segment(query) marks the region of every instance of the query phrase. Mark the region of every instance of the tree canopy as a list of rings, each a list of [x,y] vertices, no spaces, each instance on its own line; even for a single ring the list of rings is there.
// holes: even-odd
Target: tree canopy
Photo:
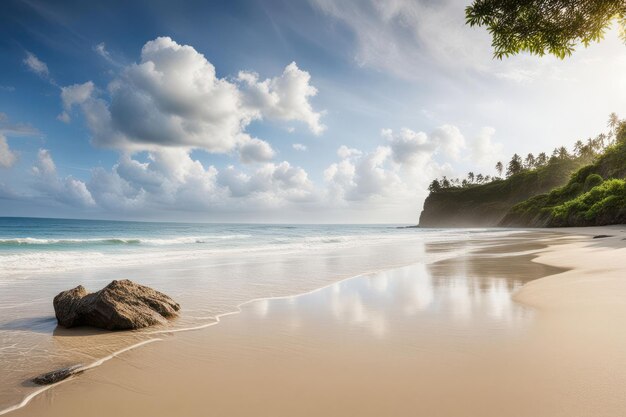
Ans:
[[[577,44],[587,45],[601,40],[613,21],[618,21],[622,37],[626,42],[626,0],[476,0],[466,8],[466,22],[471,26],[485,26],[492,36],[492,43],[495,57],[500,59],[523,52],[539,55],[552,54],[562,59],[572,54]]]

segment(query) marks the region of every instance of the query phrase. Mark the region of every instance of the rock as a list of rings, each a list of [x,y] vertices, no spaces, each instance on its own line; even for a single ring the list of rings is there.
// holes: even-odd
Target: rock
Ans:
[[[85,371],[84,370],[83,365],[75,365],[73,366],[67,367],[55,370],[38,376],[32,379],[32,382],[39,385],[46,385],[53,384],[62,380],[69,378],[70,376],[79,374]]]
[[[596,235],[592,237],[594,238],[592,239],[597,239],[604,238],[613,237],[610,235]]]
[[[114,280],[103,289],[94,293],[88,293],[85,288],[81,286],[62,292],[55,297],[53,303],[58,324],[65,327],[86,326],[91,326],[111,330],[137,329],[154,325],[167,323],[167,319],[177,316],[181,306],[166,295],[148,287],[137,284],[129,280]]]

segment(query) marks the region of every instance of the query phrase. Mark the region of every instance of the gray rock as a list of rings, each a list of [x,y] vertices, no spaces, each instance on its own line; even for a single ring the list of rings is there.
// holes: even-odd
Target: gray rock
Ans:
[[[67,367],[55,370],[38,376],[32,379],[32,382],[39,385],[46,385],[53,384],[68,378],[73,375],[79,374],[84,372],[83,365],[76,365]]]
[[[86,326],[91,326],[111,330],[137,329],[154,325],[167,323],[167,319],[177,316],[180,309],[180,305],[166,295],[148,287],[137,284],[129,280],[115,280],[101,290],[90,294],[82,285],[63,292],[55,297],[53,303],[58,324],[65,327]]]

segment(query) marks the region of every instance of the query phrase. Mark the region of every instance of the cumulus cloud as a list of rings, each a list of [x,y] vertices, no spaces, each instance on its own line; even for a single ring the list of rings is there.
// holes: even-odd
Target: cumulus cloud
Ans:
[[[73,206],[91,207],[96,204],[85,184],[85,183],[70,176],[63,178],[58,177],[55,164],[49,151],[45,149],[40,149],[38,153],[37,162],[32,171],[37,180],[36,186],[40,191],[56,201],[65,204]]]
[[[23,61],[29,70],[33,72],[39,76],[43,78],[49,78],[49,71],[47,65],[31,52],[27,51],[26,56]]]
[[[12,166],[15,162],[17,158],[14,152],[10,149],[6,140],[6,137],[0,134],[0,167],[4,168],[8,168]]]
[[[297,143],[292,144],[292,146],[293,150],[301,151],[307,151],[307,146],[303,144]]]
[[[84,103],[92,97],[95,88],[94,83],[90,81],[83,84],[76,84],[64,87],[61,88],[61,97],[64,110],[58,117],[58,119],[66,123],[70,122],[71,118],[69,113],[74,105],[80,104]]]
[[[270,161],[274,157],[275,153],[270,144],[262,140],[255,138],[251,138],[243,142],[239,147],[239,152],[240,158],[243,163],[262,162]]]
[[[274,206],[283,204],[287,202],[294,202],[311,201],[315,196],[314,186],[304,169],[292,166],[289,162],[285,161],[278,164],[268,163],[261,166],[250,175],[237,170],[233,165],[219,172],[217,180],[219,185],[227,188],[231,196],[237,198],[248,198],[267,206]]]
[[[227,153],[238,149],[245,152],[241,159],[268,160],[273,153],[268,143],[249,138],[245,128],[254,120],[267,119],[286,121],[303,121],[313,133],[319,133],[324,129],[320,122],[321,113],[314,111],[309,100],[317,91],[310,83],[310,74],[299,69],[295,63],[288,65],[280,76],[262,81],[253,73],[240,73],[235,81],[217,77],[215,68],[204,56],[189,45],[181,45],[168,37],[161,37],[146,43],[142,49],[139,62],[123,68],[119,76],[108,85],[108,98],[95,96],[93,86],[88,83],[70,87],[74,100],[62,100],[70,106],[80,105],[93,136],[93,143],[99,146],[114,148],[130,152],[151,151],[166,147],[186,149],[200,149],[216,153]],[[86,100],[80,93],[90,93]]]
[[[359,150],[354,148],[350,148],[344,145],[343,145],[338,148],[337,153],[338,156],[343,159],[347,159],[351,157],[358,156],[359,156],[363,153]]]
[[[445,155],[454,159],[459,159],[462,151],[466,146],[464,137],[456,126],[450,125],[444,125],[437,128],[432,132],[431,136],[433,140],[442,150]]]
[[[495,129],[491,127],[483,127],[471,143],[471,161],[482,169],[493,169],[497,161],[501,160],[505,157],[503,151],[504,148],[502,143],[494,142]]]
[[[381,135],[389,141],[392,151],[393,158],[396,162],[401,164],[410,163],[415,163],[419,162],[420,157],[429,157],[437,148],[437,144],[429,140],[427,135],[423,132],[416,132],[407,128],[402,128],[399,133],[395,135],[391,129],[382,129]]]
[[[437,153],[441,154],[445,157],[455,159],[459,159],[462,151],[465,147],[465,140],[459,129],[455,126],[451,125],[443,125],[433,130],[429,136],[423,132],[416,132],[407,128],[403,128],[396,134],[390,129],[383,129],[381,133],[383,137],[387,139],[391,146],[393,158],[397,163],[406,165],[410,164],[414,165],[423,163]]]
[[[306,123],[312,132],[319,134],[325,130],[325,126],[320,121],[321,113],[314,111],[310,103],[309,99],[317,94],[317,89],[310,84],[310,74],[298,68],[297,63],[293,62],[284,69],[283,75],[270,79],[259,81],[258,74],[249,72],[240,72],[238,79],[244,83],[245,99],[250,107],[259,109],[261,114],[274,119],[287,121],[296,120]]]
[[[340,203],[361,202],[367,201],[382,204],[417,204],[417,199],[422,198],[428,183],[434,178],[444,174],[448,175],[451,170],[449,164],[436,162],[434,156],[439,155],[444,159],[458,157],[465,144],[463,137],[458,128],[450,125],[444,125],[434,130],[430,135],[423,132],[416,132],[407,128],[400,129],[397,133],[390,129],[383,129],[380,134],[386,141],[386,146],[378,146],[373,152],[363,152],[357,149],[341,146],[336,153],[342,160],[332,164],[323,172],[329,200]]]

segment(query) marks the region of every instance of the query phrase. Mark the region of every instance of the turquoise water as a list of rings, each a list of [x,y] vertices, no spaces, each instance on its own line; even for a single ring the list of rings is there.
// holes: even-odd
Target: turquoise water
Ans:
[[[8,249],[59,250],[77,248],[75,247],[107,249],[111,246],[141,246],[145,247],[158,246],[204,245],[219,248],[277,244],[288,244],[300,242],[315,242],[315,238],[326,239],[329,244],[349,237],[376,233],[385,235],[403,233],[396,225],[284,225],[238,224],[174,223],[108,221],[98,220],[49,219],[41,218],[0,218],[0,246],[3,250]]]
[[[157,257],[159,261],[191,259],[218,253],[230,253],[262,251],[289,252],[325,247],[347,247],[369,242],[374,242],[415,236],[417,229],[403,229],[395,225],[289,225],[170,223],[30,218],[0,218],[0,281],[3,276],[67,270],[82,267],[126,265],[151,261]]]

